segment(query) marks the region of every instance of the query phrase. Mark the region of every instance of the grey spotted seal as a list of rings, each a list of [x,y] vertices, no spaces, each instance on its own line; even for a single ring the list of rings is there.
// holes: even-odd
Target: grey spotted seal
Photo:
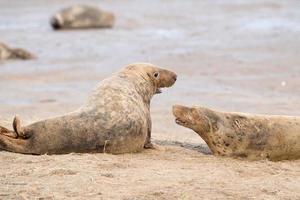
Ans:
[[[33,54],[23,49],[19,48],[12,48],[5,44],[1,42],[0,43],[0,60],[13,59],[24,59],[22,60],[33,59],[37,57]]]
[[[103,152],[115,154],[134,152],[140,151],[144,148],[151,148],[151,130],[150,99],[157,93],[161,92],[160,88],[172,86],[176,80],[176,74],[172,72],[147,63],[139,63],[130,65],[108,78],[101,81],[88,98],[85,104],[75,111],[64,115],[36,122],[27,126],[22,126],[19,116],[15,117],[13,124],[14,131],[1,127],[0,142],[0,149],[18,153],[31,154],[62,154],[74,152],[84,153],[85,152]]]
[[[214,110],[203,107],[189,107],[178,105],[173,105],[173,112],[177,124],[194,130],[207,144],[214,155],[245,158],[251,160],[267,159],[275,161],[283,160],[300,159],[300,117],[292,116],[258,115],[244,113],[224,112]]]
[[[69,7],[62,10],[57,13],[52,17],[50,21],[51,25],[54,29],[77,29],[98,28],[109,28],[113,26],[115,22],[115,18],[114,14],[108,11],[105,11],[97,7],[92,6],[88,5],[74,5],[76,6]]]

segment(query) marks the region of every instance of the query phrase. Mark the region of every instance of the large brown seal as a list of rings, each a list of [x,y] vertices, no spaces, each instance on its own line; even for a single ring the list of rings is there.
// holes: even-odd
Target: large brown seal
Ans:
[[[115,17],[113,13],[106,11],[103,10],[99,8],[87,5],[77,5],[70,7],[62,10],[56,14],[51,18],[51,24],[54,29],[77,29],[98,28],[109,28],[113,26],[115,21]]]
[[[190,128],[199,134],[202,139],[206,142],[214,155],[218,155],[236,157],[242,157],[250,160],[269,159],[274,161],[288,159],[300,159],[300,117],[288,116],[255,115],[242,113],[223,112],[217,111],[202,107],[190,107],[175,105],[173,108],[173,113],[176,118],[176,123],[185,127]]]
[[[19,48],[11,48],[5,44],[1,42],[0,43],[0,60],[13,59],[22,59],[26,60],[28,59],[32,59],[36,58],[36,56],[29,52],[23,49]]]
[[[160,92],[160,88],[172,86],[176,80],[176,74],[170,71],[162,69],[150,64],[144,63],[131,64],[119,72],[101,82],[88,98],[86,103],[79,109],[71,113],[61,116],[36,122],[23,128],[20,123],[19,117],[15,118],[13,123],[14,131],[1,127],[0,142],[0,149],[19,153],[32,154],[60,154],[74,152],[104,152],[116,154],[141,151],[145,147],[151,147],[151,132],[150,101],[154,94]]]

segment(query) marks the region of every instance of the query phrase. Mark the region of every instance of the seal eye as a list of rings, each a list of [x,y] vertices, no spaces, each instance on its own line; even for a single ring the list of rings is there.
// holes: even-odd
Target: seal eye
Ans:
[[[159,72],[156,72],[152,75],[156,78],[160,77],[159,76]]]

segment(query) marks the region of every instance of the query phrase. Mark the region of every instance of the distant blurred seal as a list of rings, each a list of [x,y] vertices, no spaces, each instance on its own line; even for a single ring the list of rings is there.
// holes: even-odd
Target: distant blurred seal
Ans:
[[[106,11],[104,11],[99,8],[87,5],[76,5],[62,10],[56,14],[51,18],[51,24],[54,29],[76,29],[99,28],[108,28],[113,27],[115,21],[115,17],[113,13]]]
[[[13,59],[22,59],[26,60],[28,59],[32,59],[36,58],[36,56],[29,52],[23,49],[19,48],[11,48],[5,44],[1,42],[0,43],[0,60]]]
[[[204,107],[190,107],[175,105],[173,108],[173,113],[176,118],[176,123],[185,127],[190,128],[199,134],[201,138],[205,141],[215,156],[216,155],[247,158],[247,159],[252,160],[267,159],[275,161],[281,160],[300,159],[300,117],[288,116],[255,115],[242,113],[235,113],[215,111]]]
[[[116,154],[142,151],[143,147],[148,148],[152,148],[151,137],[150,101],[153,95],[160,92],[160,88],[172,86],[176,80],[176,74],[170,71],[159,68],[151,64],[143,63],[139,63],[129,65],[119,72],[101,82],[88,98],[87,102],[79,109],[71,113],[59,117],[43,120],[24,127],[21,124],[19,117],[15,117],[13,124],[14,132],[3,127],[0,128],[0,149],[19,153],[32,154],[61,154],[73,152],[104,152]]]

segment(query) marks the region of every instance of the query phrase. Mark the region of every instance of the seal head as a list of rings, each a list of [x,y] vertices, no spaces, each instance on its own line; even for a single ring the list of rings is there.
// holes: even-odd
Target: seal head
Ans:
[[[60,29],[63,25],[64,23],[63,19],[60,14],[57,14],[51,18],[50,21],[51,26],[55,29]]]
[[[156,67],[156,66],[149,63],[133,63],[135,64],[128,65],[125,69],[122,74],[126,76],[126,77],[130,76],[135,77],[142,77],[140,78],[149,84],[150,84],[148,88],[152,88],[152,91],[149,92],[152,93],[152,95],[157,94],[162,92],[160,88],[170,87],[175,83],[177,79],[177,75],[174,72],[160,68]]]
[[[193,130],[198,133],[205,134],[205,133],[210,131],[210,122],[208,117],[206,117],[205,113],[201,112],[201,110],[200,110],[195,107],[190,107],[178,105],[174,105],[173,108],[173,115],[176,117],[175,122],[180,125]]]
[[[220,118],[216,112],[212,112],[210,109],[202,107],[190,107],[179,105],[174,105],[173,108],[173,115],[176,117],[175,122],[180,125],[193,130],[205,141],[213,153],[217,152],[213,149],[214,140],[218,134]]]

